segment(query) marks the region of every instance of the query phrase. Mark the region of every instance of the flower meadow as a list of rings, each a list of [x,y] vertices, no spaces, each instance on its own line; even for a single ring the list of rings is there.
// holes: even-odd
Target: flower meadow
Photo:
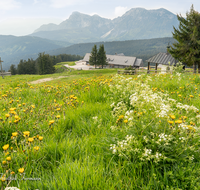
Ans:
[[[199,174],[200,170],[200,109],[200,91],[199,87],[200,79],[199,75],[195,75],[180,73],[173,74],[137,75],[131,76],[114,74],[107,71],[95,74],[91,72],[86,74],[74,73],[65,78],[37,84],[31,84],[31,81],[39,77],[28,76],[14,76],[1,79],[0,84],[0,169],[1,189],[69,189],[150,189],[198,189],[200,184]]]

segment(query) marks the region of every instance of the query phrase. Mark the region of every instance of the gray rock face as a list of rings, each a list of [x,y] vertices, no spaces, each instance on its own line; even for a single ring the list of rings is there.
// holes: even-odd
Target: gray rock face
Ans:
[[[134,8],[126,12],[123,16],[113,19],[113,20],[100,17],[101,16],[95,15],[91,16],[77,12],[73,12],[69,18],[58,25],[53,24],[43,25],[32,34],[30,35],[45,38],[53,40],[58,40],[67,41],[73,43],[89,42],[100,41],[104,40],[105,41],[128,40],[139,39],[147,39],[165,37],[172,37],[173,26],[177,27],[178,23],[177,16],[174,14],[163,8],[155,10],[147,10],[143,8]]]

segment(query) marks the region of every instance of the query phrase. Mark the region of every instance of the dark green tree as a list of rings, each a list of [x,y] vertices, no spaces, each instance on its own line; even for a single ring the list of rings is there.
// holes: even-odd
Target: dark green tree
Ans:
[[[17,73],[17,68],[16,70],[15,65],[12,64],[10,67],[11,76],[12,75],[16,75]]]
[[[179,22],[179,26],[177,29],[174,27],[173,37],[176,41],[172,44],[174,45],[170,47],[169,52],[174,58],[188,65],[188,66],[192,66],[193,64],[194,72],[195,74],[196,72],[196,65],[198,65],[198,71],[200,74],[200,13],[194,10],[194,8],[192,4],[190,11],[186,13],[186,18],[182,17],[181,15],[177,15],[177,17],[180,23]]]
[[[91,54],[89,60],[90,65],[95,65],[95,69],[97,64],[98,66],[98,59],[97,61],[98,52],[96,44],[95,44],[92,49]]]
[[[98,54],[97,55],[97,59],[98,65],[102,65],[102,69],[104,65],[107,65],[107,61],[105,60],[107,60],[106,53],[104,49],[104,45],[102,43],[99,48]]]
[[[42,75],[45,74],[51,74],[55,72],[55,69],[53,64],[53,60],[50,56],[49,54],[41,53],[39,53],[39,56],[37,60],[37,64],[38,74]]]

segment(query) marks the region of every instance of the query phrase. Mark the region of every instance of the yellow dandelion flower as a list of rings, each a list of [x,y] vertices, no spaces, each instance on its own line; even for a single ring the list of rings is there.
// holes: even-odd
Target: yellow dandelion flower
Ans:
[[[1,176],[1,181],[4,182],[6,181],[6,177],[4,175],[2,178]]]
[[[34,140],[34,138],[28,138],[28,142],[33,142]]]
[[[5,114],[5,115],[7,118],[10,117],[10,114]]]
[[[15,174],[14,170],[13,172],[12,170],[11,175]]]
[[[180,120],[176,120],[175,122],[176,124],[180,124],[184,121]]]
[[[189,95],[189,97],[193,98],[194,96],[193,95]]]
[[[55,117],[59,119],[60,117],[60,115],[58,115]]]
[[[124,117],[125,116],[121,115],[120,114],[119,119],[123,119]]]
[[[30,135],[30,132],[28,131],[27,131],[23,132],[23,133],[25,137]]]
[[[16,120],[20,118],[18,117],[20,116],[16,115],[14,117]]]
[[[10,108],[10,111],[15,111],[17,109],[15,108]]]
[[[5,155],[6,156],[10,153],[8,152],[6,152]]]
[[[15,137],[19,134],[16,132],[15,132],[11,134],[13,135],[11,136]]]
[[[37,138],[41,141],[44,139],[42,138],[44,137],[40,136]]]
[[[175,122],[171,121],[168,121],[169,124],[173,124]]]
[[[7,162],[6,161],[2,161],[2,163],[4,166]]]
[[[127,118],[125,121],[124,119],[124,123],[128,123],[128,122]]]
[[[60,111],[60,108],[55,109],[58,111]]]
[[[32,108],[35,108],[35,105],[31,105]]]
[[[170,115],[171,119],[175,119],[175,116],[174,115]]]
[[[6,157],[6,159],[7,161],[11,161],[11,157],[9,156],[10,157]]]
[[[24,171],[24,168],[20,168],[17,170],[21,173],[25,172]]]
[[[7,144],[3,146],[3,150],[5,150],[5,151],[9,148],[9,144]]]
[[[35,148],[34,146],[34,150],[38,151],[39,150],[39,146],[36,146]]]
[[[50,120],[49,123],[50,125],[54,123],[56,121],[54,120]]]

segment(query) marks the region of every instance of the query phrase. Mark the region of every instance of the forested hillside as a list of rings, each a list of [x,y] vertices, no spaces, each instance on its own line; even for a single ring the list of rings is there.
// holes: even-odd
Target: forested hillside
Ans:
[[[145,61],[152,56],[160,52],[165,52],[168,44],[172,44],[175,40],[172,38],[156,38],[158,39],[140,40],[119,41],[107,42],[87,43],[77,44],[64,48],[60,48],[55,50],[49,51],[47,52],[51,55],[57,55],[66,53],[69,54],[74,54],[83,56],[87,53],[90,53],[94,44],[96,44],[98,48],[100,44],[104,44],[106,54],[110,54],[112,55],[116,53],[124,53],[124,55],[129,56],[134,56],[138,58],[142,58],[144,62]]]
[[[31,58],[36,59],[38,55],[38,53],[58,48],[65,47],[70,44],[66,42],[53,41],[45,39],[39,38],[40,37],[24,36],[19,37],[8,35],[0,35],[0,56],[3,61],[3,68],[4,70],[8,70],[11,64],[15,64],[14,65],[18,64],[21,59],[26,59]]]

